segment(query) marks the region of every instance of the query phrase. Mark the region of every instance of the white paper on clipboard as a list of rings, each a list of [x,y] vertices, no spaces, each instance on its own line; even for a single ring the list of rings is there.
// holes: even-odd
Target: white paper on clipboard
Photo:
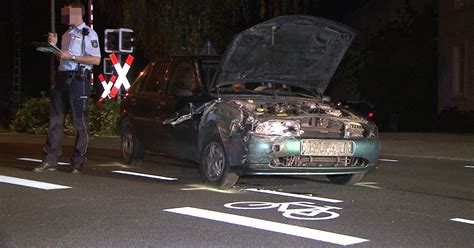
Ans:
[[[56,54],[61,53],[61,49],[60,49],[56,46],[55,45],[48,42],[34,42],[32,43],[36,50],[41,52],[48,53]]]

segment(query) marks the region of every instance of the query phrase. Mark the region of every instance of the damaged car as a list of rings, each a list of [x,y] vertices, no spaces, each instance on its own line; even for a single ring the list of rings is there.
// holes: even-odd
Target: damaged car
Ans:
[[[323,101],[323,94],[357,32],[351,28],[339,23],[313,16],[280,16],[247,29],[236,36],[222,57],[182,57],[160,58],[148,65],[122,101],[118,122],[122,143],[122,156],[125,163],[131,164],[144,158],[146,149],[198,162],[202,180],[206,183],[225,188],[232,187],[243,175],[295,175],[299,176],[326,175],[331,182],[338,184],[352,184],[360,181],[369,168],[375,165],[379,156],[380,144],[376,125],[365,117],[356,114],[347,109]]]

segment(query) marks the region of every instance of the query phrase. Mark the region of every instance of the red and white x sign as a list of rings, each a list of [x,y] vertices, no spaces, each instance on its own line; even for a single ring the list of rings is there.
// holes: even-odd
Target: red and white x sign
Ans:
[[[99,76],[98,77],[104,89],[103,93],[102,91],[101,99],[110,98],[111,89],[116,80],[116,76],[114,75],[113,74],[109,81],[110,82],[106,82],[105,78],[103,74],[99,74]]]
[[[123,67],[120,64],[115,54],[113,53],[109,55],[109,57],[118,75],[118,77],[112,89],[111,90],[110,95],[113,99],[116,96],[119,91],[121,86],[123,85],[126,91],[130,88],[130,84],[126,76],[129,70],[134,59],[133,55],[128,55],[126,62]]]

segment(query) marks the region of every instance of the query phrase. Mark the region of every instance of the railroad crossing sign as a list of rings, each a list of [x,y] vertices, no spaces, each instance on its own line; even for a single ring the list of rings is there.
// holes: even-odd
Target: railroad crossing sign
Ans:
[[[100,74],[98,77],[100,82],[104,89],[104,90],[101,96],[101,99],[111,98],[110,95],[111,89],[116,80],[116,76],[114,75],[112,75],[109,81],[110,82],[106,82],[106,80],[103,74]]]
[[[127,92],[130,87],[130,84],[126,76],[133,62],[134,58],[133,56],[129,54],[124,65],[122,66],[119,60],[113,52],[109,57],[118,76],[112,75],[109,81],[110,82],[106,82],[105,77],[101,74],[99,75],[99,79],[104,90],[99,101],[102,101],[107,98],[115,98],[120,91],[122,84]]]

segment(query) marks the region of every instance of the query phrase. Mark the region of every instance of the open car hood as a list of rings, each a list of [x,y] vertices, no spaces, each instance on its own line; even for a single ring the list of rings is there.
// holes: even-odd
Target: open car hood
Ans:
[[[214,82],[214,86],[220,86],[235,82],[282,82],[289,83],[314,90],[321,94],[325,91],[331,79],[347,50],[357,33],[354,29],[339,23],[324,19],[310,16],[292,15],[294,16],[282,16],[274,18],[245,30],[237,35],[222,57],[218,78]]]

